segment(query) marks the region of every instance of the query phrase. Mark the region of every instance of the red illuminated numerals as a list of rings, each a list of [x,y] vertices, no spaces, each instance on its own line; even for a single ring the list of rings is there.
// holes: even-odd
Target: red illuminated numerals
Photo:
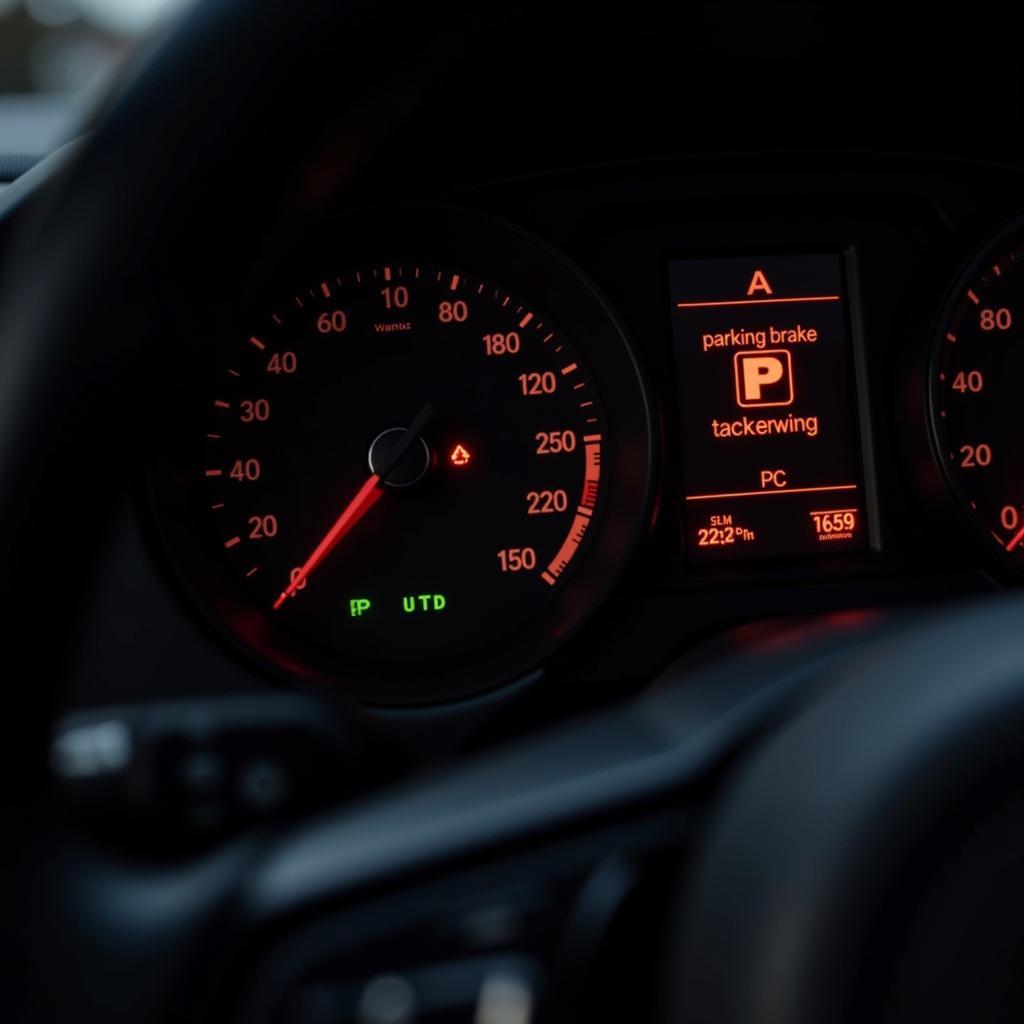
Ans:
[[[960,447],[960,467],[965,468],[985,467],[991,464],[993,456],[992,449],[988,444],[981,443],[976,445],[966,444]]]
[[[340,309],[321,313],[316,320],[316,328],[319,333],[324,334],[335,334],[342,333],[346,330],[348,321],[346,313]]]
[[[278,522],[274,515],[250,516],[247,521],[249,528],[249,539],[254,540],[270,539],[276,536],[278,532]]]
[[[856,511],[838,511],[836,512],[815,512],[810,514],[817,534],[829,534],[853,531],[856,527]]]
[[[736,543],[736,527],[715,527],[702,527],[698,529],[698,547],[728,546]]]
[[[1021,520],[1019,508],[1011,505],[1007,505],[1002,508],[1000,514],[1000,520],[1002,527],[1008,531],[1016,531],[1020,525]]]
[[[509,548],[498,551],[497,555],[501,573],[514,573],[536,569],[537,559],[535,550],[531,547],[523,547],[521,548]]]
[[[568,504],[568,497],[565,490],[553,490],[529,491],[526,496],[528,515],[538,515],[560,513],[566,511]]]
[[[252,482],[258,480],[261,475],[261,464],[259,460],[255,458],[243,459],[234,462],[229,472],[229,477],[239,482]]]
[[[294,584],[302,575],[302,567],[295,567],[290,570],[289,579],[289,584]],[[307,585],[307,578],[302,578],[295,588],[295,589],[291,596],[294,597],[295,592],[305,589]]]
[[[573,452],[577,446],[576,434],[570,430],[562,431],[542,431],[535,434],[535,439],[537,443],[536,451],[537,455],[554,455]]]
[[[524,396],[535,396],[553,394],[557,387],[557,379],[555,374],[549,370],[544,372],[529,372],[518,375],[521,392]]]
[[[485,344],[485,352],[487,356],[496,356],[513,355],[519,352],[521,347],[521,337],[515,330],[505,333],[493,333],[484,335],[483,340]]]
[[[242,400],[240,404],[240,419],[242,423],[265,422],[270,419],[270,402],[266,399],[261,398],[250,400]]]
[[[290,375],[295,373],[298,365],[298,361],[296,353],[292,351],[271,354],[266,367],[266,371],[271,374],[277,375],[284,374]]]
[[[445,300],[439,303],[438,310],[438,321],[444,324],[456,322],[461,323],[467,321],[469,314],[468,304],[462,300],[449,301]]]
[[[991,331],[995,330],[1004,331],[1009,330],[1012,325],[1013,317],[1010,309],[1003,307],[998,309],[986,308],[981,309],[979,316],[979,323],[982,331]]]
[[[403,309],[408,306],[409,300],[409,293],[407,288],[403,285],[396,286],[387,286],[379,290],[380,294],[384,300],[385,309]]]
[[[961,393],[978,393],[982,391],[984,387],[984,379],[982,373],[977,370],[971,370],[967,371],[961,371],[956,374],[952,384],[952,388]]]

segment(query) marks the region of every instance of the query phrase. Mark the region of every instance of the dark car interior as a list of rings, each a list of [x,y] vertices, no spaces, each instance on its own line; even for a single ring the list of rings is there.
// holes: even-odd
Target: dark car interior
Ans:
[[[8,709],[4,756],[2,1020],[272,1024],[646,1024],[872,1024],[1019,1021],[1024,1010],[1024,447],[1024,14],[1002,6],[885,8],[807,2],[580,5],[198,0],[128,57],[96,111],[65,146],[31,157],[0,136],[0,556]]]

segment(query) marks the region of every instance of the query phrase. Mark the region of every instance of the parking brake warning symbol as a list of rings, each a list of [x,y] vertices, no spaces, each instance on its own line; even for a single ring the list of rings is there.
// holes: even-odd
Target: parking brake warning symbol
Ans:
[[[752,352],[737,352],[734,357],[734,368],[737,403],[741,407],[758,407],[787,406],[793,403],[794,392],[791,354],[787,349],[772,353]]]

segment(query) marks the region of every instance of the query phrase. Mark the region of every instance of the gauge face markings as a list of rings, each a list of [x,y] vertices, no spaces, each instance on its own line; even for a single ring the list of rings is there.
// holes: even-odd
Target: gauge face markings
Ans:
[[[317,278],[313,284],[279,301],[256,327],[224,347],[212,372],[201,473],[210,531],[258,606],[311,642],[369,662],[448,657],[480,648],[539,614],[571,575],[602,511],[606,480],[602,456],[606,439],[602,402],[580,351],[541,310],[501,286],[451,267],[389,263]],[[381,472],[370,506],[342,523],[340,537],[331,534],[370,477]],[[409,429],[425,406],[432,412],[412,438]],[[302,570],[326,540],[312,571]]]
[[[951,308],[940,327],[932,379],[932,426],[944,472],[964,512],[982,534],[995,544],[1006,561],[1024,568],[1024,408],[1024,246],[998,245],[984,255],[959,281]]]

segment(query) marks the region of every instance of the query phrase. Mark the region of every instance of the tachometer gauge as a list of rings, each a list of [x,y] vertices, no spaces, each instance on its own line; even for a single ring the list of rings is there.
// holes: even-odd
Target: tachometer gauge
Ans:
[[[514,235],[516,259],[503,265],[493,250],[467,246],[458,260],[405,258],[322,268],[296,289],[289,289],[213,350],[201,416],[186,428],[194,433],[189,481],[191,529],[207,539],[206,559],[231,585],[220,588],[218,614],[239,638],[288,670],[335,678],[367,701],[437,700],[490,685],[534,665],[588,614],[615,578],[641,523],[648,488],[650,436],[643,390],[626,340],[592,291],[549,252]],[[481,261],[498,273],[477,272]]]
[[[1024,414],[1020,383],[1024,376],[1024,245],[1019,231],[986,248],[959,280],[941,322],[931,384],[933,427],[937,453],[953,490],[969,518],[1005,560],[1024,569],[1024,450],[1020,443]]]

